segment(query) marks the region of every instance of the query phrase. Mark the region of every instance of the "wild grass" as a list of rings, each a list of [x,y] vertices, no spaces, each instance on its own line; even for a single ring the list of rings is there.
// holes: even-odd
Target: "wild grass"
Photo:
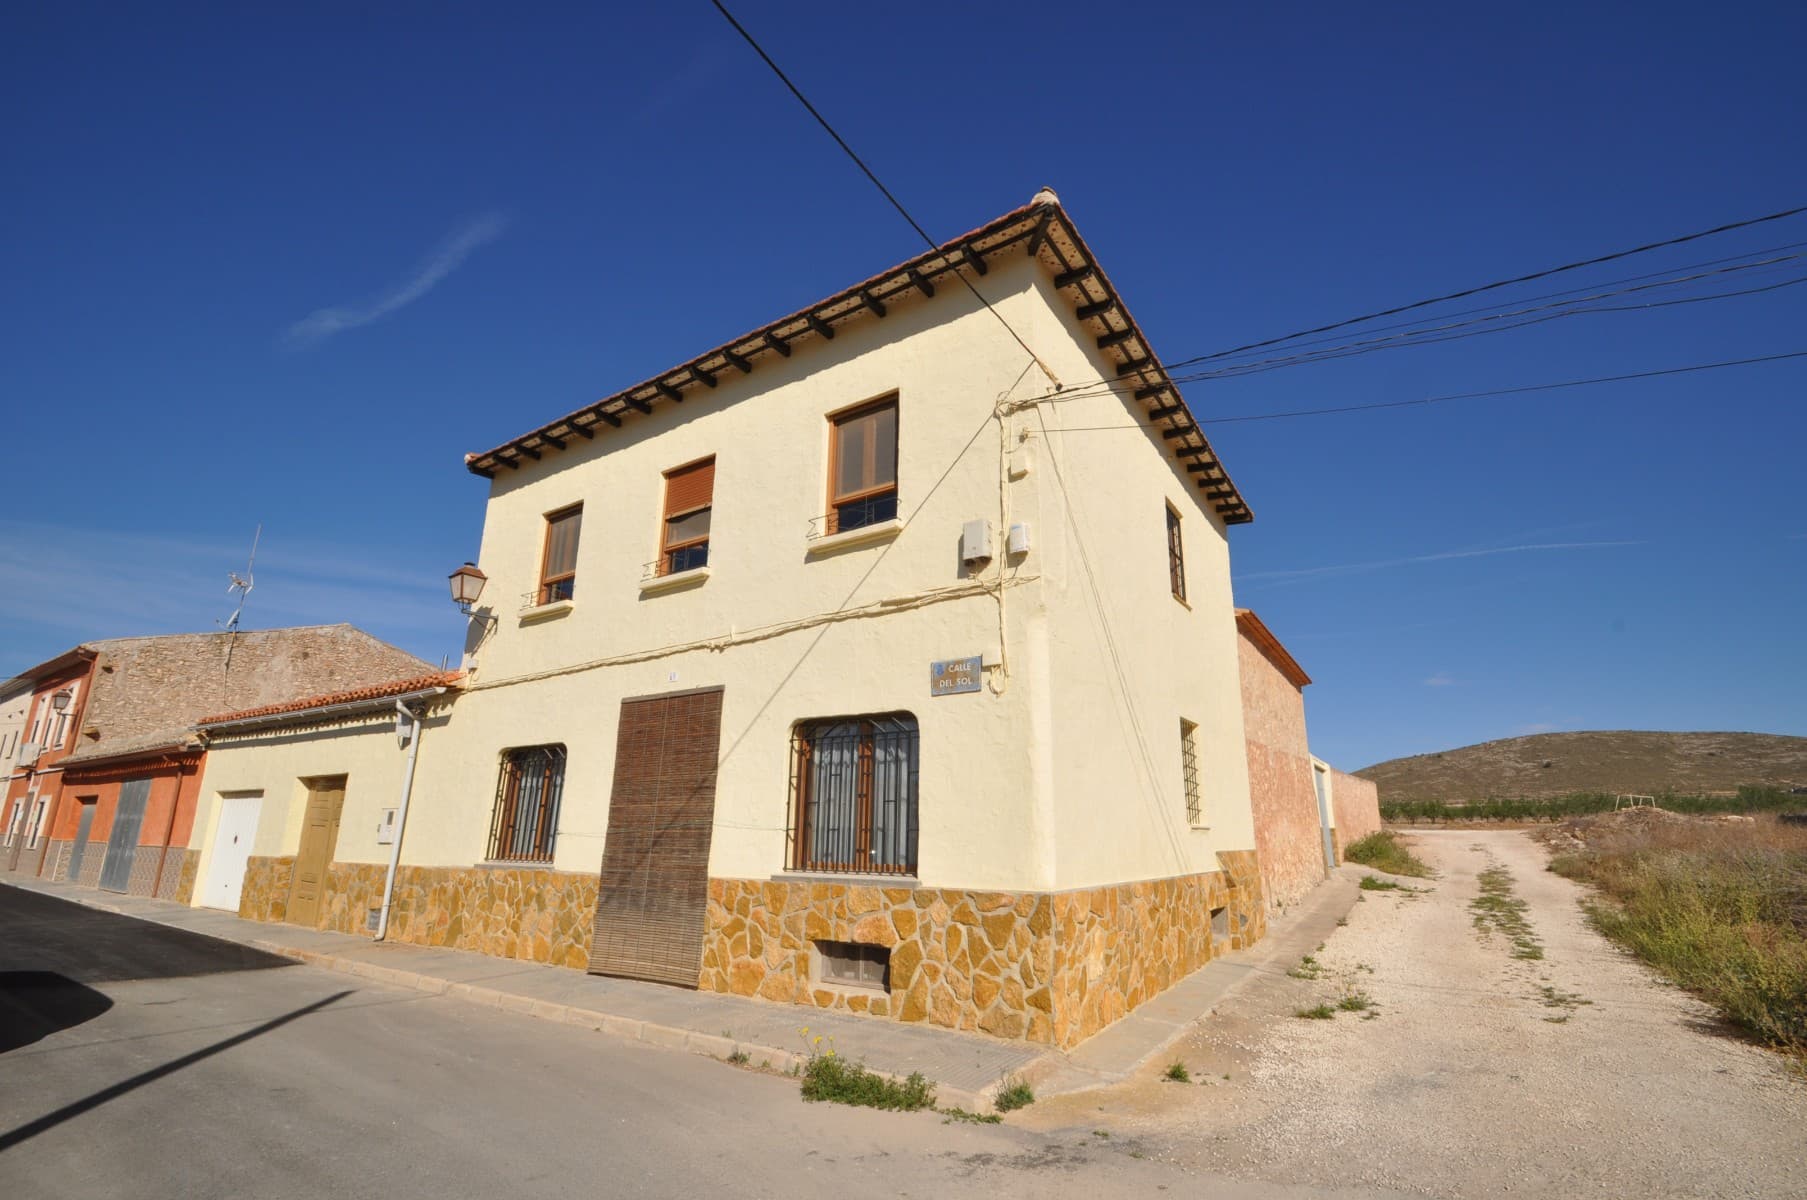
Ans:
[[[862,1065],[837,1056],[824,1055],[810,1060],[804,1067],[801,1088],[802,1098],[807,1101],[831,1102],[891,1111],[915,1111],[934,1107],[934,1089],[920,1072],[912,1073],[906,1080],[898,1081],[872,1072]]]
[[[1191,1082],[1191,1077],[1189,1069],[1183,1061],[1177,1059],[1170,1063],[1164,1072],[1164,1078],[1169,1081],[1183,1083]]]
[[[1305,955],[1298,966],[1290,969],[1287,973],[1290,977],[1305,980],[1316,980],[1322,973],[1322,967],[1313,955]]]
[[[1311,1007],[1295,1010],[1293,1016],[1300,1019],[1321,1020],[1329,1020],[1334,1018],[1336,1010],[1330,1005],[1326,1003],[1321,1003]]]
[[[1584,849],[1556,856],[1550,869],[1595,886],[1601,895],[1587,906],[1595,926],[1672,981],[1707,1000],[1731,1022],[1760,1041],[1807,1062],[1807,829],[1762,818],[1749,822],[1668,822],[1623,830],[1593,828]]]
[[[1344,851],[1345,860],[1374,868],[1391,874],[1427,878],[1433,875],[1430,867],[1410,851],[1394,831],[1380,830],[1351,843]]]
[[[999,1112],[1009,1112],[1026,1107],[1035,1102],[1035,1095],[1029,1084],[1014,1077],[1006,1078],[994,1101],[994,1107]]]
[[[1578,816],[1613,811],[1619,802],[1611,793],[1580,792],[1551,798],[1493,798],[1465,803],[1451,803],[1440,800],[1400,800],[1380,802],[1381,819],[1390,823],[1443,822],[1453,820],[1481,821],[1552,822]],[[1732,796],[1705,796],[1664,793],[1655,796],[1656,805],[1669,811],[1691,815],[1778,812],[1802,806],[1801,798],[1775,787],[1742,787]],[[1351,861],[1359,861],[1353,855],[1357,842],[1348,849]],[[1388,870],[1377,862],[1364,864]]]
[[[1336,1008],[1341,1011],[1354,1012],[1365,1012],[1374,1008],[1374,1002],[1366,993],[1357,991],[1349,991],[1336,1003]]]
[[[1470,904],[1475,926],[1484,933],[1499,932],[1511,945],[1513,958],[1532,960],[1543,959],[1542,947],[1525,915],[1528,905],[1513,892],[1513,877],[1506,868],[1496,863],[1479,874],[1480,893]]]

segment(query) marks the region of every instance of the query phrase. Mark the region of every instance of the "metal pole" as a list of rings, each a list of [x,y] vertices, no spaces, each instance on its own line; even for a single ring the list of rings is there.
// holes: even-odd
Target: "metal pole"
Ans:
[[[397,873],[418,749],[424,730],[424,719],[398,700],[395,706],[398,713],[412,720],[408,751],[401,788],[395,828],[378,926],[374,940],[381,941],[385,939],[390,916],[395,879]]]

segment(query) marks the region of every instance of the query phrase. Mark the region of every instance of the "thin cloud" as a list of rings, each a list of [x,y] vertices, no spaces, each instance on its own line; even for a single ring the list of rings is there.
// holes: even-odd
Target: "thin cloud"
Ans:
[[[1533,552],[1591,550],[1642,545],[1642,541],[1548,542],[1469,550],[1450,551],[1392,559],[1287,570],[1248,573],[1238,577],[1245,581],[1261,579],[1293,579],[1364,572],[1425,563]]]
[[[1521,726],[1515,732],[1515,736],[1528,736],[1556,731],[1557,726],[1547,722],[1537,722]]]
[[[1440,672],[1423,680],[1424,685],[1430,687],[1446,687],[1455,685],[1457,681],[1446,673]]]
[[[506,230],[507,222],[503,215],[491,213],[472,221],[457,230],[429,254],[410,278],[367,305],[332,307],[317,310],[288,328],[282,338],[289,348],[305,348],[343,331],[372,323],[422,298],[460,266],[472,252],[499,237]]]

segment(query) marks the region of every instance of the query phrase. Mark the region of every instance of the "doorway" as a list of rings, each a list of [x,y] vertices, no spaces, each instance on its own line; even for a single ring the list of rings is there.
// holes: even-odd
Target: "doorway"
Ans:
[[[306,779],[307,797],[300,842],[287,909],[287,922],[311,927],[317,925],[321,900],[335,849],[344,797],[346,776]]]
[[[100,880],[101,889],[122,893],[128,892],[152,780],[143,778],[127,781],[122,784],[116,806]]]
[[[718,688],[623,701],[589,971],[696,988],[699,977],[706,913],[723,691]]]
[[[73,843],[69,863],[68,882],[80,884],[86,849],[97,807],[98,796],[77,797],[79,812],[77,829]]]
[[[220,809],[210,855],[208,875],[201,892],[200,903],[205,906],[236,912],[240,906],[244,879],[260,818],[263,794],[259,792],[224,794],[220,797]]]

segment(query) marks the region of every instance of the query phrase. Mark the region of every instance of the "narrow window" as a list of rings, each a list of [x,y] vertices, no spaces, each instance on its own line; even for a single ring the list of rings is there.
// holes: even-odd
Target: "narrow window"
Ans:
[[[581,528],[582,506],[577,505],[548,515],[542,568],[536,603],[543,604],[572,599],[574,595],[575,566]]]
[[[666,472],[662,551],[658,574],[668,575],[705,566],[708,562],[715,458],[711,458]]]
[[[566,756],[563,744],[514,748],[503,752],[487,858],[498,861],[552,862]]]
[[[831,534],[892,520],[898,515],[897,478],[898,406],[895,396],[831,416],[830,490],[827,532]]]
[[[1171,590],[1174,597],[1182,601],[1186,601],[1186,585],[1181,527],[1181,518],[1170,503],[1166,508],[1166,526]]]
[[[812,721],[799,724],[793,734],[791,870],[886,874],[913,874],[916,868],[918,789],[918,724],[908,713]]]
[[[1194,826],[1202,824],[1203,816],[1196,741],[1197,724],[1181,719],[1180,724],[1183,784],[1188,822]]]

